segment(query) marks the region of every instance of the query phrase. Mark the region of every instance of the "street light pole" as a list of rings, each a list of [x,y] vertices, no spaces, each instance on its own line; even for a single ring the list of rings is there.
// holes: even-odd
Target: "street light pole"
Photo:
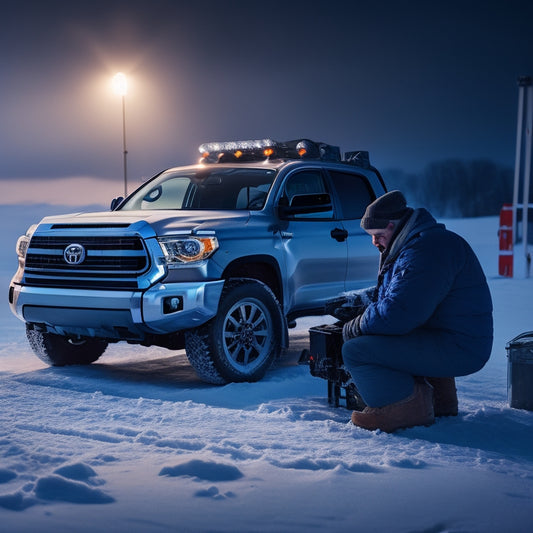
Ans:
[[[517,236],[517,209],[522,209],[522,240],[526,266],[526,277],[530,277],[531,257],[529,251],[528,234],[529,214],[529,210],[533,205],[529,203],[529,193],[531,174],[532,161],[533,95],[533,80],[531,76],[521,76],[518,78],[519,94],[517,128],[517,141],[515,157],[515,172],[514,176],[512,234],[514,240]],[[523,201],[521,205],[519,202],[519,194],[521,170],[521,161],[524,157],[523,188]],[[522,146],[522,140],[524,133],[526,137],[525,142],[525,150]]]
[[[124,197],[127,197],[127,158],[126,135],[126,120],[125,101],[125,97],[127,93],[127,82],[126,78],[124,74],[119,72],[114,76],[113,81],[114,88],[116,93],[121,96],[122,102],[122,109],[123,143],[123,161],[124,183]]]
[[[125,96],[123,93],[122,98],[122,102],[123,124],[123,160],[124,182],[124,197],[126,198],[128,194],[127,185],[127,159],[126,136],[126,125],[125,100]]]

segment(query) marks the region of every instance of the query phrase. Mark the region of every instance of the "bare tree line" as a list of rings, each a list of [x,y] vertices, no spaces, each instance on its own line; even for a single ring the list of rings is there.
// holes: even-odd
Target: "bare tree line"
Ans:
[[[448,159],[431,163],[419,174],[407,173],[401,170],[393,169],[382,172],[389,190],[398,189],[404,193],[410,205],[417,207],[425,207],[438,217],[474,217],[498,215],[503,204],[512,202],[514,173],[512,168],[503,166],[490,160],[469,160]]]

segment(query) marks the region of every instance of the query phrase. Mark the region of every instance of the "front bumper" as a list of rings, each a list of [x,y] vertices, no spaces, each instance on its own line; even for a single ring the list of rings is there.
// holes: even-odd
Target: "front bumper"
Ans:
[[[128,340],[142,342],[147,335],[172,333],[201,325],[216,315],[224,280],[206,282],[168,283],[158,284],[144,291],[67,289],[27,286],[12,283],[9,292],[9,301],[12,312],[19,318],[27,323],[36,324],[50,332],[62,335],[97,337],[118,340]],[[178,310],[172,312],[165,308],[164,302],[170,298],[176,298],[180,304]]]

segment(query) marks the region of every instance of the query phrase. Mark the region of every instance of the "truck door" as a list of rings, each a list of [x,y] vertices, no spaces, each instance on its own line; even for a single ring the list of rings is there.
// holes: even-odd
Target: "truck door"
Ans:
[[[330,169],[328,171],[333,183],[341,209],[340,217],[343,225],[347,232],[347,269],[344,290],[348,291],[372,286],[376,284],[379,262],[379,252],[376,247],[372,245],[371,237],[360,227],[361,220],[367,207],[376,197],[367,179],[363,175]]]
[[[280,221],[280,238],[285,260],[287,286],[285,292],[289,301],[284,302],[286,311],[294,312],[303,309],[320,309],[328,299],[343,291],[346,276],[347,258],[347,244],[344,227],[335,220],[334,208],[331,204],[328,210],[313,213],[293,214]],[[287,177],[282,187],[280,202],[290,205],[295,196],[330,194],[322,169],[296,170]]]

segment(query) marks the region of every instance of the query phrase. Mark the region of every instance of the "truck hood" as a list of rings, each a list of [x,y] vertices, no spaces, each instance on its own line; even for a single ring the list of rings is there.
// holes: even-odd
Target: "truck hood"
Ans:
[[[160,211],[113,211],[71,214],[45,217],[40,224],[51,224],[55,225],[62,224],[86,226],[94,224],[100,227],[106,226],[125,225],[131,226],[132,230],[143,227],[145,223],[150,225],[156,235],[162,236],[166,234],[215,230],[221,227],[225,228],[244,225],[248,222],[250,215],[248,211],[188,211],[162,210]]]

